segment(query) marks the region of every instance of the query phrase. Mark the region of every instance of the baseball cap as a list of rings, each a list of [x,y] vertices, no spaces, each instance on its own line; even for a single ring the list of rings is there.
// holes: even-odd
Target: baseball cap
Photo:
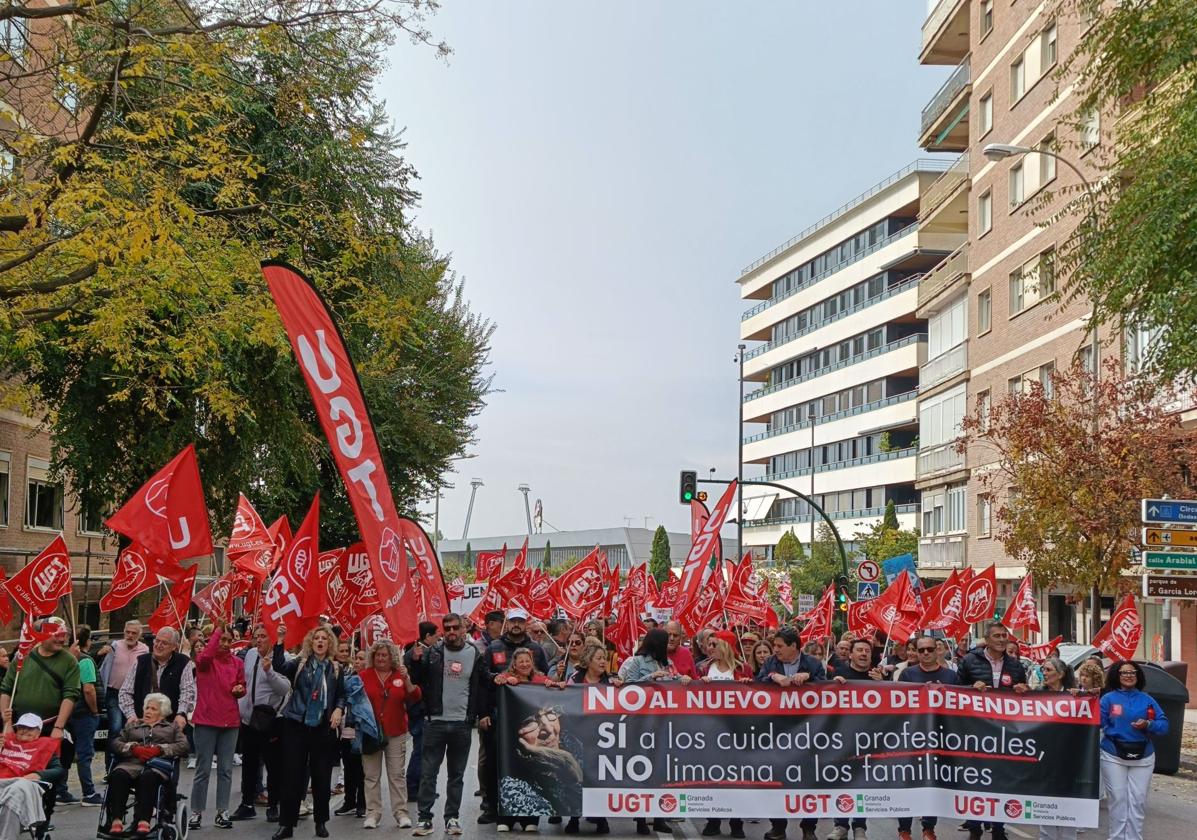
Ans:
[[[41,729],[43,724],[42,719],[35,713],[30,712],[24,714],[16,721],[15,726],[24,728]]]
[[[529,616],[525,610],[521,608],[513,608],[508,610],[506,616],[507,620],[527,620]]]

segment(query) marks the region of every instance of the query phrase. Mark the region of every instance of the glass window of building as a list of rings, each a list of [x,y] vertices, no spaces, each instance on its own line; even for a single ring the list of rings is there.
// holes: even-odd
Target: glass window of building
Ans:
[[[30,457],[28,461],[26,499],[25,528],[62,531],[64,516],[64,495],[62,483],[51,481],[49,463],[43,460]]]
[[[1021,160],[1012,166],[1009,172],[1009,194],[1010,204],[1012,208],[1022,204],[1025,199],[1025,174],[1023,162]]]
[[[980,117],[979,126],[980,136],[984,136],[992,129],[993,121],[993,101],[992,90],[981,97],[979,104]]]
[[[992,227],[992,192],[988,190],[979,196],[978,201],[978,229],[980,234],[986,234]]]
[[[967,336],[967,297],[962,297],[946,309],[933,315],[928,322],[928,359],[934,359],[963,343]]]
[[[11,454],[7,452],[0,452],[0,526],[7,526],[9,522],[10,471]]]
[[[1017,102],[1025,94],[1026,88],[1025,61],[1021,54],[1010,67],[1010,84],[1011,100],[1012,104]]]
[[[978,294],[978,330],[979,334],[983,334],[989,331],[992,326],[992,290],[987,288]]]

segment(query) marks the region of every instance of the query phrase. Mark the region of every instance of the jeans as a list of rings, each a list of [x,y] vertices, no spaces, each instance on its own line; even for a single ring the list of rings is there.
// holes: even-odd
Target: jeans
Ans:
[[[406,775],[406,782],[409,802],[417,799],[421,772],[421,764],[423,740],[425,721],[423,716],[409,718],[409,733],[412,737],[411,750]]]
[[[72,715],[68,720],[66,727],[75,743],[69,744],[64,740],[61,753],[61,760],[66,771],[58,786],[58,792],[66,792],[73,752],[83,796],[90,796],[96,792],[92,775],[92,761],[95,750],[95,734],[99,726],[100,716],[88,713]]]
[[[237,742],[238,728],[195,725],[194,730],[197,763],[191,791],[191,809],[194,814],[202,814],[206,806],[211,763],[214,754],[217,759],[217,777],[216,810],[223,813],[228,811],[232,786],[232,775],[233,757]]]
[[[107,687],[105,695],[106,701],[108,744],[111,745],[115,739],[122,731],[125,723],[125,717],[119,706],[119,688]],[[116,757],[110,746],[106,759],[106,768],[110,770],[116,762]]]
[[[420,821],[431,820],[434,806],[437,796],[437,784],[442,762],[447,759],[447,786],[444,813],[445,820],[458,818],[463,790],[463,779],[472,740],[472,725],[464,721],[454,722],[428,720],[425,725],[421,775],[418,796],[418,812]]]

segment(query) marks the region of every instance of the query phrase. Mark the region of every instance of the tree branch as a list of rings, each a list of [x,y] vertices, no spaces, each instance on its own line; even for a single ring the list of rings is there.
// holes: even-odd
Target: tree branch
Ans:
[[[95,275],[98,269],[98,263],[92,262],[68,274],[40,282],[0,289],[0,300],[12,300],[32,294],[41,294],[50,293],[69,286],[77,284]]]

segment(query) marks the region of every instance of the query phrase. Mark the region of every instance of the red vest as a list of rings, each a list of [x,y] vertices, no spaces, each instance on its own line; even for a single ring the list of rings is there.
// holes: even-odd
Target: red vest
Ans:
[[[0,750],[0,779],[20,778],[30,773],[45,770],[54,756],[59,752],[61,740],[48,737],[41,737],[29,742],[21,742],[17,740],[15,733],[8,733]]]

